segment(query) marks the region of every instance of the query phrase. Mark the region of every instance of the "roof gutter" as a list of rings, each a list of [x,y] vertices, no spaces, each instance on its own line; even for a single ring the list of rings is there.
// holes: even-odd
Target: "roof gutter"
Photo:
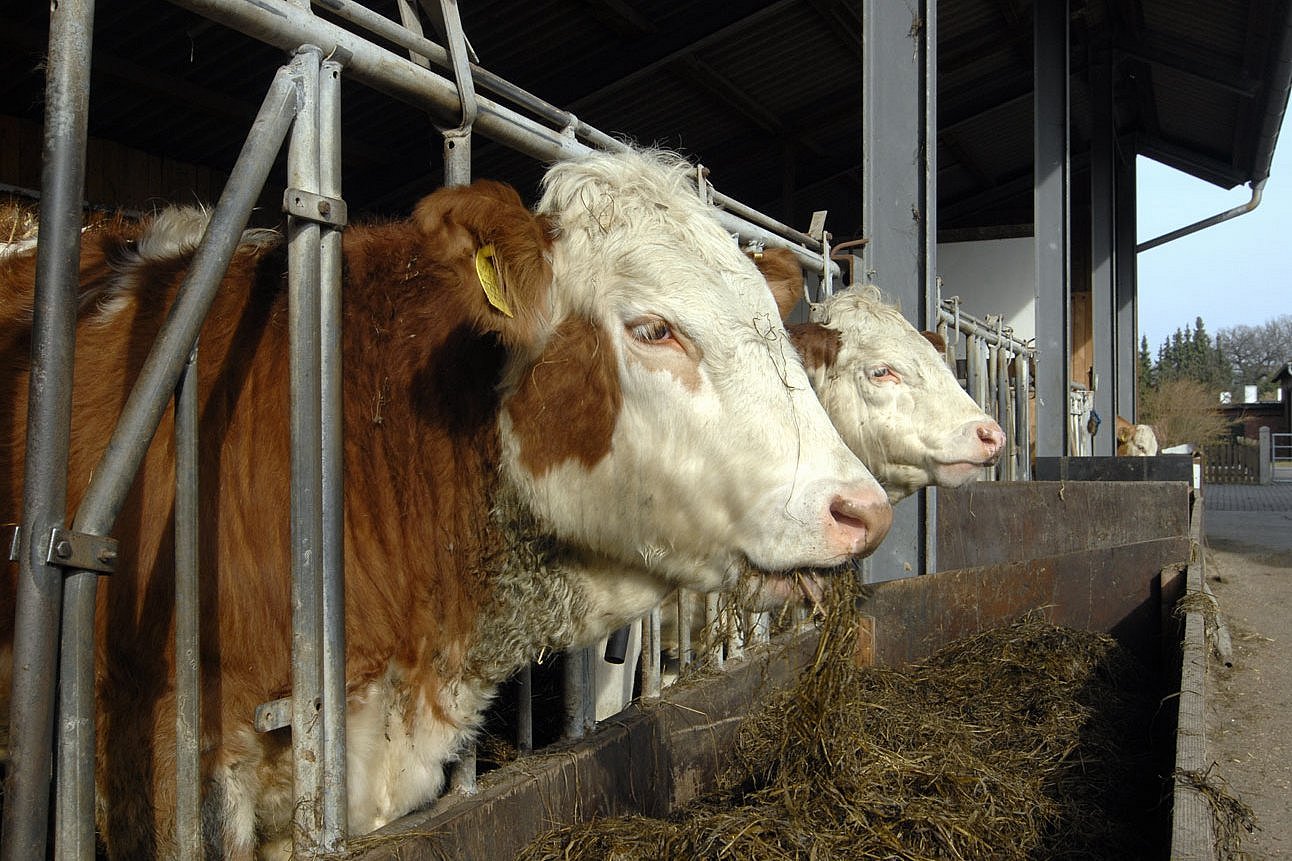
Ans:
[[[1251,196],[1248,202],[1181,228],[1172,231],[1136,245],[1136,252],[1140,253],[1250,212],[1259,206],[1266,181],[1265,177],[1251,185]]]

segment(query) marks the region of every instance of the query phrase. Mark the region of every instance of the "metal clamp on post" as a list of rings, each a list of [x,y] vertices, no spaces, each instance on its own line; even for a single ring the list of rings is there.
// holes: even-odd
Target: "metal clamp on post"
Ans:
[[[330,197],[295,188],[289,188],[284,191],[283,211],[291,216],[340,229],[348,224],[348,206],[342,198]]]
[[[471,131],[477,115],[478,108],[470,64],[470,51],[461,23],[456,0],[440,0],[440,10],[462,111],[462,119],[458,128],[441,130],[444,138],[444,177],[446,186],[457,186],[469,184],[471,177]]]
[[[834,295],[834,290],[831,272],[831,254],[830,241],[832,237],[825,229],[825,222],[828,214],[827,210],[813,211],[807,235],[813,239],[818,240],[821,244],[821,285],[819,293],[824,299]]]
[[[47,564],[74,570],[84,570],[108,574],[115,573],[118,554],[118,540],[109,537],[80,533],[56,528],[51,531],[46,551],[45,560]]]

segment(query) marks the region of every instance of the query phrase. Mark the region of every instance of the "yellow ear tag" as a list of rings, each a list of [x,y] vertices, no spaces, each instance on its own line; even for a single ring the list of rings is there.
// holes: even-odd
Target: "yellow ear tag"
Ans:
[[[475,264],[477,275],[490,304],[509,318],[515,317],[502,290],[501,280],[495,262],[495,248],[491,243],[479,249],[475,255]]]

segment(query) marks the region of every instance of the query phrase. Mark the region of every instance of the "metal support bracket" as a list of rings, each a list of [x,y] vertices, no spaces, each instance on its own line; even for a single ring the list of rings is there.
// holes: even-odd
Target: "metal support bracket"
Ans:
[[[118,540],[108,537],[74,532],[56,528],[51,531],[45,557],[45,563],[68,569],[94,571],[101,573],[110,574],[115,572],[118,553]]]
[[[284,191],[283,211],[294,217],[341,229],[348,223],[348,207],[343,199],[325,196],[295,188],[289,188]]]
[[[259,704],[255,709],[254,724],[255,731],[263,733],[291,726],[292,701],[289,696]]]

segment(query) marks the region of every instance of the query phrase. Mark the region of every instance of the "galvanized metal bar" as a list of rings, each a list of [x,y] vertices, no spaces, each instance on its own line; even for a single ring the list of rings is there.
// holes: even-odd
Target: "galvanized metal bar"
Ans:
[[[1037,4],[1034,11],[1034,166],[1034,214],[1037,354],[1040,360],[1037,372],[1037,454],[1041,456],[1062,456],[1068,452],[1068,412],[1070,288],[1069,195],[1069,0]]]
[[[124,501],[180,375],[220,281],[233,254],[295,111],[295,94],[286,70],[280,70],[269,90],[223,192],[184,281],[138,377],[75,517],[74,529],[87,534],[107,534]],[[59,820],[69,824],[66,833],[60,825],[59,840],[71,857],[87,858],[93,855],[94,674],[93,637],[98,574],[77,571],[64,580],[64,622],[60,661]]]
[[[1136,187],[1136,156],[1132,148],[1117,146],[1114,168],[1114,218],[1115,222],[1113,256],[1115,335],[1116,394],[1115,399],[1116,414],[1133,421],[1137,418],[1138,349],[1139,345],[1137,279],[1137,253],[1135,247],[1137,212]]]
[[[530,665],[525,665],[518,673],[517,739],[516,746],[521,755],[533,751],[533,694],[532,669]]]
[[[692,642],[693,602],[693,593],[685,589],[678,589],[676,600],[677,628],[679,670],[689,667],[694,659],[694,650]]]
[[[408,104],[431,111],[442,124],[454,124],[462,114],[456,87],[447,79],[323,19],[289,5],[248,3],[237,0],[171,0],[174,4],[290,52],[303,43],[317,45],[329,56],[343,58],[351,77]],[[478,113],[474,126],[476,132],[542,162],[552,162],[572,158],[590,151],[590,147],[565,131],[548,128],[533,119],[477,94]],[[761,220],[777,225],[774,229],[753,223],[737,213],[720,209],[717,216],[725,228],[743,237],[792,250],[806,268],[819,269],[819,255],[786,237],[799,232],[761,216]],[[608,150],[624,149],[624,145],[579,123],[578,132]],[[730,198],[721,198],[732,206]]]
[[[200,861],[203,857],[201,818],[200,740],[201,693],[199,621],[200,617],[199,498],[198,350],[195,345],[177,385],[174,404],[175,462],[175,602],[176,808],[175,819],[177,856],[184,861]]]
[[[593,695],[592,661],[597,659],[590,647],[569,650],[565,653],[563,702],[564,710],[564,737],[568,739],[582,738],[586,733],[588,726],[588,701]]]
[[[735,660],[742,659],[744,655],[744,634],[741,623],[741,614],[732,595],[727,594],[723,596],[721,603],[722,625],[727,658]]]
[[[1089,384],[1094,393],[1094,408],[1107,426],[1092,439],[1093,455],[1110,456],[1115,455],[1116,441],[1114,423],[1117,385],[1119,381],[1116,365],[1115,341],[1117,337],[1114,298],[1113,246],[1114,242],[1114,162],[1115,156],[1114,99],[1110,51],[1103,47],[1092,50],[1088,67],[1091,105],[1090,180],[1090,259],[1093,372]]]
[[[63,601],[63,571],[46,563],[41,545],[52,529],[64,526],[72,393],[73,352],[80,253],[81,204],[84,184],[94,0],[67,0],[50,6],[50,32],[46,76],[40,228],[33,313],[24,471],[22,527],[19,536],[19,571],[16,591],[9,728],[10,759],[5,779],[0,855],[6,861],[46,857],[59,622]],[[92,773],[83,790],[93,792]]]
[[[661,695],[662,686],[660,608],[658,606],[651,609],[643,620],[641,653],[642,691],[643,698],[656,698]]]
[[[294,786],[292,842],[295,857],[317,854],[322,848],[322,669],[322,466],[320,264],[321,226],[315,221],[289,216],[287,225],[288,285],[288,318],[290,357],[292,639],[292,739]],[[299,101],[288,149],[287,196],[295,189],[319,193],[319,70],[323,53],[317,46],[305,45],[296,52],[291,64]]]
[[[448,50],[406,25],[402,26],[352,0],[314,0],[315,5],[321,6],[341,18],[414,53],[413,62],[426,67],[418,58],[423,58],[445,70],[451,69],[453,64]],[[574,114],[553,105],[473,63],[470,67],[472,77],[484,89],[513,103],[562,128],[569,128],[577,135],[602,149],[613,150],[625,148],[624,143],[578,120]],[[407,0],[401,0],[401,5],[413,5]],[[405,13],[401,7],[401,19]]]
[[[478,110],[465,36],[462,28],[456,0],[439,0],[449,44],[450,61],[462,111],[459,124],[454,127],[443,129],[444,185],[449,186],[463,186],[471,183],[471,143],[472,129]]]
[[[939,326],[945,324],[948,329],[966,335],[973,334],[988,344],[1002,347],[1016,354],[1033,351],[1029,345],[1005,333],[987,325],[961,310],[951,310],[944,306],[939,309],[938,314]]]
[[[323,226],[320,238],[320,358],[321,454],[323,685],[323,817],[322,840],[325,852],[341,852],[347,835],[346,694],[344,576],[344,455],[342,347],[342,231],[339,227]],[[327,59],[320,65],[319,92],[319,190],[327,198],[341,198],[341,63]]]
[[[992,347],[996,382],[994,390],[996,419],[1006,435],[1005,452],[1009,451],[1010,444],[1013,439],[1013,431],[1010,421],[1010,394],[1011,388],[1009,375],[1008,352],[1000,347]],[[999,459],[994,472],[999,480],[1009,479],[1007,460],[1007,456]]]
[[[720,669],[724,663],[724,647],[723,638],[719,636],[721,620],[719,592],[705,593],[705,630],[708,641],[706,658],[715,669]]]
[[[1030,390],[1033,364],[1034,360],[1030,354],[1024,353],[1018,355],[1015,360],[1015,395],[1017,422],[1017,436],[1018,480],[1031,480],[1031,401]]]

